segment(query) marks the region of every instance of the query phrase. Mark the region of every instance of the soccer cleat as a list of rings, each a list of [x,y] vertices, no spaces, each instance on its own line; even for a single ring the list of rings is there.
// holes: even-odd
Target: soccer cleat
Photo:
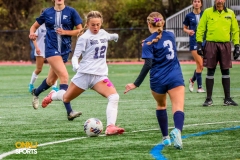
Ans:
[[[203,104],[203,106],[212,106],[213,102],[211,98],[207,98]]]
[[[233,98],[225,98],[224,101],[224,106],[238,106],[238,104],[231,99]]]
[[[55,92],[59,91],[59,88],[58,87],[52,87],[52,90],[57,91]]]
[[[200,87],[197,91],[197,93],[206,93],[204,92],[206,91],[201,88]]]
[[[38,96],[35,95],[35,90],[37,89],[33,89],[31,93],[33,97],[32,104],[32,105],[34,109],[38,109],[39,104],[39,100]]]
[[[189,91],[192,92],[193,92],[194,88],[194,82],[192,82],[192,79],[189,79]]]
[[[170,146],[171,145],[171,141],[169,136],[165,137],[164,137],[162,141],[162,144],[165,146]]]
[[[123,129],[125,128],[121,128],[114,125],[110,125],[108,126],[107,127],[105,133],[107,135],[114,135],[123,134],[125,130]]]
[[[33,84],[29,84],[28,87],[30,94],[34,88],[34,85]]]
[[[67,115],[67,117],[69,121],[73,121],[75,118],[79,117],[81,117],[79,116],[83,114],[81,112],[71,111],[70,114]]]
[[[176,128],[175,128],[170,132],[170,136],[174,144],[174,147],[177,149],[182,149],[183,147],[181,135],[180,130],[179,130]]]
[[[52,101],[51,97],[53,96],[51,95],[57,91],[53,90],[42,100],[42,107],[44,108],[48,106],[48,103],[49,105]]]

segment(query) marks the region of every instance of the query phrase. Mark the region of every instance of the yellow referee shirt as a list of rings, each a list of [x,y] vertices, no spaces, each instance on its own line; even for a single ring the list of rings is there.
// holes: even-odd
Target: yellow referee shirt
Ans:
[[[235,15],[233,11],[232,10],[225,7],[221,12],[217,11],[214,5],[214,7],[208,8],[205,10],[201,18],[197,28],[196,38],[197,42],[203,42],[204,33],[206,32],[206,41],[219,42],[229,42],[231,41],[231,39],[235,46],[235,44],[239,44],[239,28],[237,20]]]

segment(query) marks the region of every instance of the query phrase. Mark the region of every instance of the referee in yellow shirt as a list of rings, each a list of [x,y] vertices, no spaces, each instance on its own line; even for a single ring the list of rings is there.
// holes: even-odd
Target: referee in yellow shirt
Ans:
[[[234,45],[234,49],[233,56],[235,60],[240,56],[239,50],[240,46],[239,45],[239,27],[234,12],[230,9],[225,7],[225,0],[215,0],[215,5],[212,7],[206,9],[203,14],[198,25],[196,36],[197,43],[197,51],[199,55],[203,56],[203,66],[207,68],[206,85],[207,97],[202,106],[209,106],[213,105],[212,94],[214,82],[214,75],[217,64],[219,62],[222,75],[222,84],[224,91],[225,97],[223,105],[227,106],[231,105],[232,106],[238,106],[238,104],[231,99],[230,94],[230,81],[229,68],[232,68],[231,53],[231,40]],[[206,40],[205,46],[202,47],[203,40]],[[207,39],[203,39],[204,36]]]

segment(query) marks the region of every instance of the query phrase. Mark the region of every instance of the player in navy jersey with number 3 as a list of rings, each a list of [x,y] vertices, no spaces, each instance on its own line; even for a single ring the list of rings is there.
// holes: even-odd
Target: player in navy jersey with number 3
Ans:
[[[127,84],[125,88],[125,93],[140,86],[150,69],[150,86],[152,94],[157,103],[156,114],[163,138],[163,145],[171,145],[170,138],[171,137],[173,139],[174,145],[177,149],[182,149],[182,144],[181,133],[183,128],[184,120],[184,87],[184,81],[179,61],[178,60],[176,50],[175,37],[173,33],[167,31],[163,31],[163,27],[165,22],[162,15],[157,12],[152,12],[147,18],[147,22],[149,30],[152,34],[147,38],[143,41],[142,50],[142,58],[146,60],[141,71],[138,77],[134,83]],[[167,92],[170,97],[172,105],[173,116],[175,127],[170,133],[170,137],[169,137],[168,130],[168,125],[167,106],[166,102]]]
[[[111,34],[102,29],[100,29],[103,21],[101,13],[97,11],[92,11],[88,13],[86,25],[83,30],[87,29],[85,33],[80,36],[77,41],[76,47],[72,59],[73,70],[77,72],[71,80],[70,86],[67,91],[61,90],[57,92],[51,91],[48,96],[44,98],[42,102],[42,106],[45,107],[54,100],[60,100],[64,102],[64,103],[68,103],[89,88],[94,90],[104,97],[108,99],[108,103],[106,111],[107,117],[107,127],[105,133],[107,135],[123,134],[124,130],[125,129],[115,126],[117,116],[118,108],[119,96],[114,86],[107,76],[108,74],[108,67],[106,61],[106,56],[108,45],[108,41],[112,40],[117,41],[118,39],[118,34]],[[82,58],[79,64],[78,59],[82,54]]]
[[[38,108],[39,102],[38,96],[44,91],[51,87],[56,81],[58,78],[60,81],[60,90],[67,90],[68,86],[68,73],[65,64],[63,64],[67,62],[69,55],[71,51],[71,36],[77,36],[82,29],[82,20],[78,13],[75,9],[65,5],[63,0],[52,0],[54,3],[54,7],[48,8],[39,16],[41,17],[36,18],[36,22],[31,26],[30,31],[29,37],[31,40],[35,40],[36,36],[35,32],[44,22],[47,30],[45,40],[45,56],[47,60],[50,65],[50,69],[47,77],[42,83],[39,87],[32,90],[33,100],[32,102],[34,110]],[[81,112],[76,112],[72,110],[70,103],[64,103],[65,107],[67,111],[67,116],[68,120],[72,120],[77,117],[81,115]],[[76,29],[73,29],[75,25]]]

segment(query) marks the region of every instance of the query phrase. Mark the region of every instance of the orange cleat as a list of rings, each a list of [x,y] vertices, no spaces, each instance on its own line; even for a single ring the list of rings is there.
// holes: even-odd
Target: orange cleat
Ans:
[[[114,125],[110,125],[108,126],[107,127],[105,133],[107,135],[114,135],[123,134],[125,130],[123,129],[125,128],[121,128]]]

